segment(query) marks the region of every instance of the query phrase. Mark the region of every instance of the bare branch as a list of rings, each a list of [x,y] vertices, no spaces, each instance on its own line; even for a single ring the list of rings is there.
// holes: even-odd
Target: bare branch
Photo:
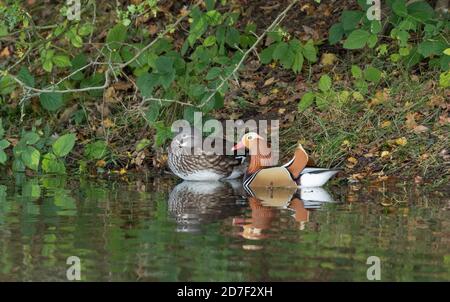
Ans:
[[[216,88],[209,96],[209,97],[198,106],[196,107],[201,108],[207,104],[214,96],[225,84],[238,70],[241,66],[245,60],[247,56],[251,53],[267,34],[268,32],[272,31],[275,27],[279,25],[286,16],[287,12],[300,0],[293,0],[275,19],[269,27],[259,36],[255,42],[243,55],[240,61],[236,64],[234,69],[228,74]]]

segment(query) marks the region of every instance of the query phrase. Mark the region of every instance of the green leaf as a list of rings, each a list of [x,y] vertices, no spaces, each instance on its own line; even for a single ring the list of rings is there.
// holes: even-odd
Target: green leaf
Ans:
[[[81,36],[86,36],[92,33],[94,28],[92,24],[88,23],[84,23],[78,30],[78,34]]]
[[[221,74],[222,70],[221,68],[217,67],[212,67],[208,72],[205,78],[207,80],[211,80],[217,78]]]
[[[77,35],[73,35],[70,40],[73,46],[77,48],[81,48],[83,45],[83,41],[81,37],[82,36]]]
[[[101,140],[94,142],[87,145],[86,145],[84,153],[87,158],[91,160],[99,160],[105,157],[108,153],[108,147],[106,142]]]
[[[46,59],[43,64],[42,67],[44,70],[50,73],[52,71],[53,67],[53,63],[51,59]]]
[[[362,11],[355,11],[357,10],[347,11],[348,10],[344,11],[343,12],[340,19],[341,20],[344,31],[347,31],[354,30],[357,26],[364,14]]]
[[[35,148],[31,146],[27,146],[23,153],[21,154],[21,158],[25,166],[32,170],[37,171],[39,166],[40,158],[40,152]]]
[[[109,31],[106,38],[106,43],[110,45],[108,46],[112,49],[115,50],[119,49],[122,45],[121,43],[122,43],[126,40],[127,34],[127,27],[122,24],[119,23],[109,30]]]
[[[450,87],[450,71],[448,71],[440,74],[439,81],[439,85],[444,88],[446,88]]]
[[[337,23],[333,25],[330,27],[328,35],[328,40],[331,45],[333,45],[340,41],[343,38],[344,34],[344,30],[342,24],[343,23]]]
[[[160,111],[161,105],[160,103],[156,101],[152,101],[149,108],[145,114],[146,118],[146,120],[150,125],[154,123],[158,118]]]
[[[145,97],[151,97],[153,94],[153,89],[157,86],[159,82],[159,78],[157,74],[152,73],[152,74],[148,73],[144,73],[144,74],[138,77],[136,81],[136,84],[140,91],[142,96]]]
[[[304,61],[304,57],[303,57],[302,53],[297,53],[296,55],[295,53],[294,60],[292,65],[292,69],[296,74],[300,72],[301,72],[303,65]]]
[[[408,13],[409,15],[423,22],[430,20],[434,17],[435,13],[435,12],[432,6],[430,6],[427,2],[423,1],[420,1],[412,3],[407,7]]]
[[[0,164],[5,164],[8,158],[6,153],[1,149],[0,150]]]
[[[166,74],[173,73],[174,69],[173,70],[174,59],[171,57],[165,56],[161,56],[156,59],[155,64],[156,68],[159,73]]]
[[[320,78],[318,86],[319,88],[322,92],[326,92],[330,90],[331,88],[332,82],[331,78],[327,75],[324,75]]]
[[[351,70],[352,75],[355,79],[359,79],[362,78],[363,74],[361,69],[360,67],[356,65],[352,65]]]
[[[206,30],[208,25],[206,19],[206,17],[202,16],[198,18],[195,18],[190,28],[190,33],[187,39],[191,47],[195,44],[196,40],[201,37]]]
[[[364,78],[368,81],[375,83],[377,83],[380,81],[381,77],[382,74],[380,70],[374,67],[370,66],[366,68],[364,72]]]
[[[304,56],[308,61],[313,63],[317,61],[317,53],[316,49],[312,40],[311,39],[307,41],[303,48],[303,54]]]
[[[444,50],[445,50],[447,45],[443,42],[438,40],[428,40],[421,42],[418,46],[418,52],[424,56],[425,57],[429,57],[433,55],[441,55]]]
[[[21,142],[23,142],[28,145],[32,145],[37,143],[39,141],[40,137],[36,132],[30,131],[24,134],[21,139]]]
[[[229,46],[234,48],[235,47],[239,45],[240,39],[240,34],[238,30],[234,28],[228,28],[226,34],[225,41]]]
[[[392,8],[395,14],[399,15],[400,16],[405,17],[408,13],[406,5],[406,0],[395,0],[393,4],[392,3]]]
[[[8,28],[2,21],[0,24],[0,37],[2,37],[8,35]]]
[[[52,92],[50,93],[41,93],[40,96],[40,100],[41,106],[45,109],[49,111],[55,111],[59,109],[63,106],[64,102],[63,101],[62,94],[60,93],[56,93]]]
[[[0,95],[5,95],[9,94],[14,91],[16,84],[16,82],[9,76],[0,76]]]
[[[298,105],[298,111],[302,112],[312,105],[314,103],[315,95],[313,92],[308,92],[303,95],[301,100]]]
[[[3,139],[1,140],[0,141],[0,150],[3,150],[9,147],[10,146],[10,142],[8,140],[4,139]]]
[[[71,69],[71,73],[72,73],[81,68],[87,65],[87,56],[82,53],[80,53],[72,59],[71,64],[72,68]],[[79,71],[72,76],[71,79],[78,81],[82,80],[84,78],[84,74],[83,71]]]
[[[450,48],[446,48],[443,52],[445,55],[450,56]]]
[[[272,60],[274,51],[277,45],[278,44],[273,44],[261,51],[260,55],[261,63],[263,64],[267,64],[271,62]]]
[[[368,47],[371,48],[375,47],[375,46],[378,41],[378,36],[374,34],[371,34],[368,39],[367,44]]]
[[[12,170],[15,172],[24,172],[25,170],[25,166],[21,159],[15,159],[13,162],[12,166]]]
[[[204,40],[203,44],[205,47],[209,47],[215,45],[216,41],[216,37],[214,36],[209,36]]]
[[[380,21],[376,20],[372,20],[374,21],[371,21],[370,26],[371,24],[370,30],[372,34],[376,34],[380,33],[382,29],[382,25]]]
[[[279,60],[285,56],[286,56],[289,50],[289,46],[287,43],[283,42],[278,42],[280,43],[277,43],[273,53],[273,59],[275,60]]]
[[[136,151],[138,152],[149,146],[151,142],[149,139],[144,139],[146,138],[142,139],[136,144]]]
[[[69,154],[73,148],[75,144],[76,136],[74,133],[69,133],[71,134],[66,134],[58,138],[52,145],[52,149],[54,153],[57,157],[63,157]]]
[[[47,173],[64,174],[66,173],[66,169],[64,163],[59,159],[52,153],[48,153],[43,156],[42,163],[42,168],[43,172]]]
[[[71,62],[69,57],[65,55],[57,55],[53,57],[53,63],[58,67],[65,68],[63,67],[68,67],[72,66]]]
[[[360,29],[359,29],[352,32],[344,43],[343,47],[347,49],[359,49],[363,48],[366,44],[369,38],[370,34],[368,31]]]
[[[18,76],[19,80],[20,80],[28,86],[30,87],[34,87],[35,83],[35,81],[34,77],[30,74],[29,70],[25,67],[21,67],[20,72],[19,70]]]

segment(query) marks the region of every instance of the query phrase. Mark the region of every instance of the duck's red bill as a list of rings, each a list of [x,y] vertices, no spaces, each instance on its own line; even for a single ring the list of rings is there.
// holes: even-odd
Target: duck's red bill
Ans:
[[[231,150],[231,151],[235,151],[246,147],[245,146],[242,142],[239,142],[239,143],[232,147]]]

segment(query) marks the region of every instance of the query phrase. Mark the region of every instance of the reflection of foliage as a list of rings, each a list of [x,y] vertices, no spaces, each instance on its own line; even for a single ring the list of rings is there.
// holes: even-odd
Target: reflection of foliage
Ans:
[[[280,210],[270,229],[271,237],[258,242],[262,250],[250,251],[241,248],[249,242],[235,235],[230,218],[206,224],[200,234],[174,232],[177,223],[169,216],[165,185],[147,183],[147,188],[139,191],[131,184],[100,181],[72,181],[59,177],[28,178],[18,175],[15,188],[11,183],[0,186],[0,280],[65,280],[64,268],[67,256],[76,255],[82,259],[83,280],[247,281],[254,280],[365,280],[367,256],[376,255],[382,259],[382,280],[448,280],[450,276],[449,257],[445,236],[448,229],[449,212],[441,209],[449,206],[437,195],[396,187],[360,187],[340,196],[344,204],[331,204],[311,213],[309,222],[301,232],[288,210]]]

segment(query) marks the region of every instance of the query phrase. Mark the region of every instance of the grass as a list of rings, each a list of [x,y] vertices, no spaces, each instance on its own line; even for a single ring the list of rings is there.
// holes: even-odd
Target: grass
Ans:
[[[385,81],[389,94],[385,101],[378,105],[370,106],[370,96],[361,101],[351,99],[341,104],[332,99],[328,100],[329,108],[323,111],[313,108],[308,109],[297,118],[293,125],[280,133],[281,138],[283,154],[291,154],[296,142],[300,141],[310,153],[317,166],[332,167],[344,167],[347,173],[358,178],[375,176],[393,175],[405,177],[419,176],[423,178],[438,181],[449,178],[448,164],[442,155],[443,150],[449,146],[448,136],[449,130],[448,124],[439,123],[439,117],[446,114],[444,101],[446,92],[434,86],[435,80],[425,80],[433,78],[433,74],[429,73],[418,78],[412,79],[405,73],[398,76],[391,76]],[[417,133],[412,129],[408,128],[407,117],[416,112],[416,124],[428,127],[428,131]],[[441,104],[429,104],[432,99],[443,101]]]

